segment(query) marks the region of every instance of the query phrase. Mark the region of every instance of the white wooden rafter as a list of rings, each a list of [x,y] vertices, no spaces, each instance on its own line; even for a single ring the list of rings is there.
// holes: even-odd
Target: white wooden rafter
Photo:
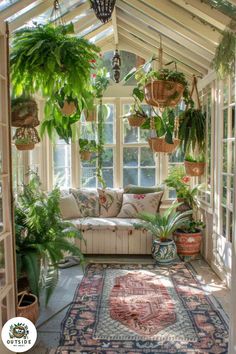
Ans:
[[[88,28],[93,25],[97,23],[98,23],[98,21],[94,14],[93,10],[88,10],[86,14],[77,21],[74,24],[74,29],[75,33],[79,33],[83,31],[87,28]]]
[[[112,26],[112,22],[110,21],[104,24],[101,24],[98,28],[94,29],[87,34],[86,33],[85,38],[89,40],[94,37],[103,32],[106,30],[110,29]]]
[[[90,9],[91,7],[89,3],[90,2],[85,2],[78,6],[71,9],[71,11],[69,10],[66,14],[62,16],[62,20],[66,23],[70,22],[71,21],[76,17],[83,14],[84,13]]]
[[[32,3],[36,3],[36,5],[43,2],[43,0],[34,1],[30,0],[21,0],[11,5],[2,11],[0,13],[0,23],[6,20],[10,17],[12,16],[26,7],[32,4]]]
[[[114,36],[114,40],[115,46],[117,46],[119,42],[119,38],[117,24],[116,6],[113,11],[112,18],[112,23]]]
[[[128,4],[124,2],[119,0],[117,4],[118,7],[125,12],[136,19],[138,19],[145,24],[149,24],[149,26],[155,29],[160,33],[171,39],[173,39],[177,42],[182,44],[184,47],[188,48],[197,53],[204,58],[208,59],[210,62],[212,59],[214,54],[214,50],[210,48],[209,44],[208,49],[203,47],[186,36],[184,36],[182,30],[182,34],[179,34],[174,28],[170,28],[160,22],[158,22],[151,17],[150,18],[150,13],[147,15],[141,12],[133,7],[129,6]],[[144,4],[142,7],[143,10],[147,8]],[[155,13],[152,13],[153,17],[157,17]]]

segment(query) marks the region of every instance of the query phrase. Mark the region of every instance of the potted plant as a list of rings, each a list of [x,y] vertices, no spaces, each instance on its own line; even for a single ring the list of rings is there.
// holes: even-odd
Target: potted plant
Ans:
[[[29,184],[23,185],[23,191],[19,194],[15,208],[15,224],[16,246],[17,274],[19,280],[23,275],[27,277],[31,293],[39,297],[40,289],[45,289],[45,300],[47,304],[57,284],[58,278],[58,263],[64,258],[64,252],[68,252],[83,259],[80,249],[70,241],[74,238],[82,239],[80,231],[71,223],[61,219],[59,206],[60,196],[60,190],[56,187],[50,193],[46,193],[41,190],[41,186],[39,178],[36,174],[32,173]]]
[[[180,257],[181,258],[185,260],[195,258],[199,253],[201,248],[202,236],[202,230],[205,226],[205,224],[200,220],[195,220],[192,218],[189,220],[174,232],[174,238],[177,248],[177,252]]]
[[[151,63],[156,59],[154,56],[150,61],[139,67],[134,69],[125,77],[125,81],[128,81],[134,74],[138,84],[138,88],[144,92],[145,99],[147,104],[161,108],[164,107],[175,107],[180,101],[183,95],[185,97],[189,95],[188,88],[187,89],[188,83],[183,73],[178,71],[177,70],[176,62],[172,61],[172,62],[166,64],[166,65],[175,64],[175,70],[171,70],[166,68],[162,68],[156,71],[151,68]]]
[[[142,102],[144,98],[144,95],[142,91],[138,88],[134,88],[132,95],[134,100],[134,102],[130,107],[128,114],[124,115],[123,118],[127,119],[131,127],[139,127],[143,125],[148,117],[146,113],[144,111],[142,107]]]
[[[15,98],[11,100],[11,122],[13,127],[35,127],[39,125],[38,114],[38,109],[36,101],[33,98],[22,95],[21,97]]]
[[[186,174],[189,176],[200,176],[204,174],[206,162],[205,161],[205,156],[202,154],[197,157],[193,156],[189,154],[190,155],[186,155],[185,158],[184,162]]]
[[[22,128],[17,128],[13,137],[14,142],[15,140],[15,145],[18,150],[30,150],[34,149],[35,145],[35,144],[40,142],[40,137],[39,139],[38,133],[36,129],[32,127],[20,127]]]
[[[174,232],[182,226],[188,219],[189,215],[191,215],[193,211],[186,211],[183,213],[174,211],[180,204],[173,204],[170,208],[166,210],[162,217],[160,214],[153,215],[148,213],[140,213],[138,217],[144,222],[134,225],[138,228],[143,228],[148,231],[150,231],[153,236],[152,255],[155,260],[159,263],[164,264],[169,263],[175,260],[177,255],[175,242],[172,238]]]
[[[184,166],[177,166],[172,168],[168,176],[165,181],[167,187],[175,189],[177,197],[178,202],[182,203],[183,204],[178,207],[178,210],[183,211],[196,208],[196,197],[199,187],[200,186],[196,186],[193,188],[191,188],[190,183],[190,177],[186,175],[185,171]]]
[[[79,141],[80,152],[81,160],[83,160],[87,161],[91,159],[93,153],[96,153],[98,150],[98,145],[97,145],[95,140],[91,140],[85,139],[80,138]]]
[[[17,150],[24,151],[29,150],[33,150],[35,146],[35,144],[30,137],[20,137],[15,139],[15,145],[17,149]]]

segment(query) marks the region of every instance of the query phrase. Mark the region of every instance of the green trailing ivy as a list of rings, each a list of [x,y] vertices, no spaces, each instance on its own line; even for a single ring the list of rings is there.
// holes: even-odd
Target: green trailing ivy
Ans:
[[[221,79],[223,79],[229,75],[231,75],[234,70],[235,57],[236,49],[236,36],[234,32],[229,30],[224,30],[222,39],[220,43],[216,49],[215,56],[212,63],[214,68]]]

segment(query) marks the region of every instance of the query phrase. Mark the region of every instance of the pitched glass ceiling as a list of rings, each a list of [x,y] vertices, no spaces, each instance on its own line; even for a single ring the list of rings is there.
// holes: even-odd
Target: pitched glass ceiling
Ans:
[[[0,11],[2,11],[8,7],[14,4],[20,0],[0,0]]]
[[[226,0],[203,0],[203,2],[218,10],[223,13],[227,16],[228,16],[233,19],[236,20],[236,6],[233,5],[233,4]]]

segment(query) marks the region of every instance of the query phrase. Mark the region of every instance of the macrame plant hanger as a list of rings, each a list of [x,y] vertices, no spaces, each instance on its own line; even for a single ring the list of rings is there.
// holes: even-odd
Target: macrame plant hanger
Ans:
[[[53,2],[53,6],[52,11],[50,17],[50,22],[56,27],[65,24],[63,20],[61,8],[59,0],[54,0]]]
[[[190,93],[190,99],[193,99],[194,90],[196,93],[196,97],[197,103],[196,101],[197,107],[197,109],[201,110],[202,108],[199,95],[197,84],[197,78],[194,74],[192,80],[192,87]],[[195,151],[192,151],[192,153],[196,153],[197,154],[199,153],[198,148],[195,147]],[[187,104],[185,110],[186,111],[188,110],[189,106],[189,104]]]

